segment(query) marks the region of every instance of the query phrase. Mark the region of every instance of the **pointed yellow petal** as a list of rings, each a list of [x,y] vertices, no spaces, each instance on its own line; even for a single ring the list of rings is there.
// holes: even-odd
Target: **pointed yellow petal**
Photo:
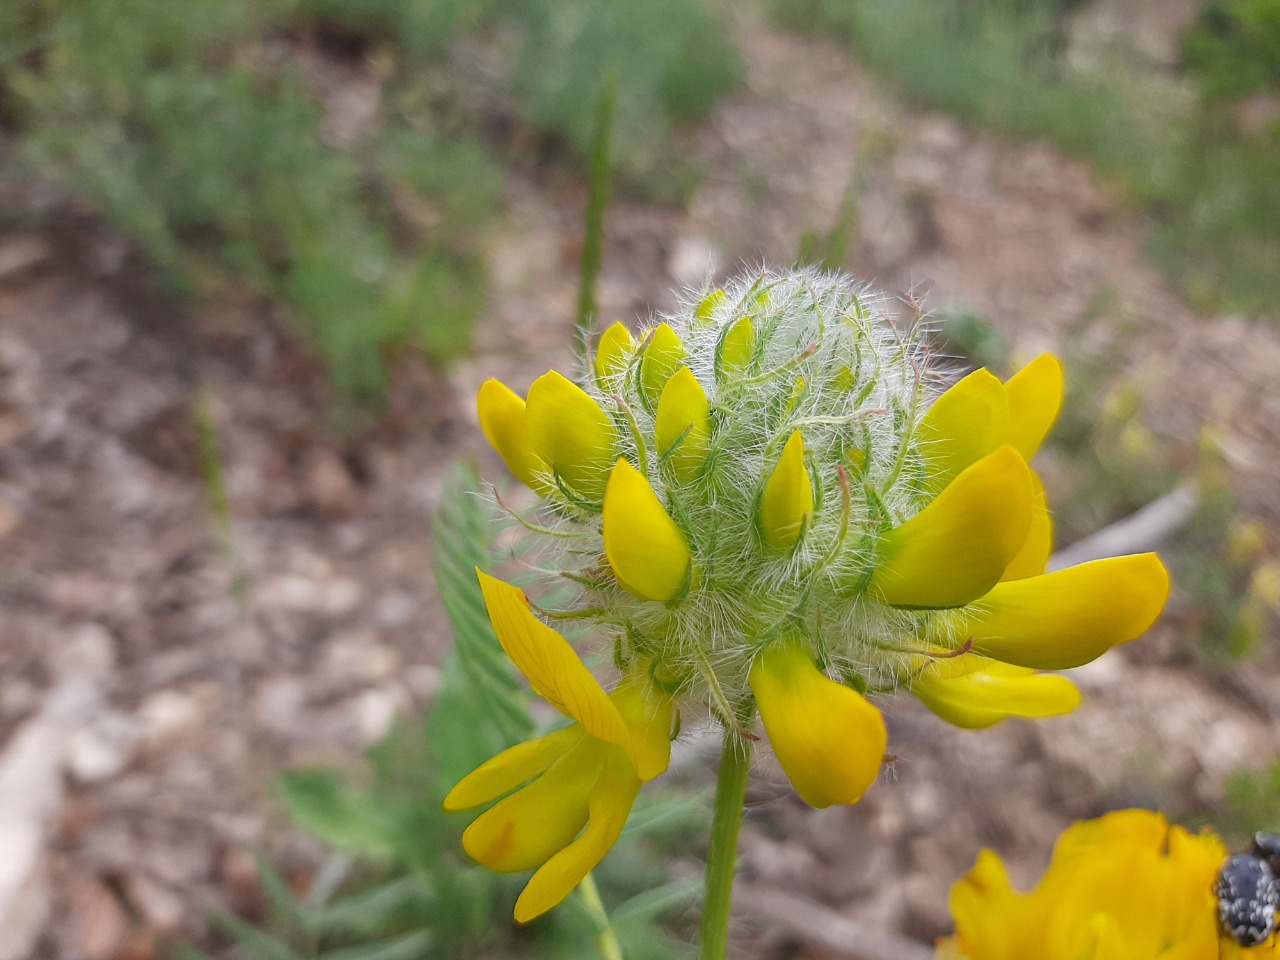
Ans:
[[[621,322],[614,322],[601,336],[597,345],[594,363],[594,371],[602,389],[605,389],[605,382],[620,375],[626,368],[636,343],[629,330]]]
[[[530,440],[526,420],[526,402],[498,380],[491,378],[482,384],[477,397],[477,408],[481,427],[490,444],[517,478],[540,494],[545,495],[553,489],[547,479],[550,473],[548,465],[534,450]]]
[[[934,659],[911,684],[911,691],[934,713],[947,722],[964,729],[983,729],[1010,717],[1039,718],[1063,714],[1074,710],[1080,703],[1080,694],[1071,681],[1062,676],[1037,673],[1033,670],[967,655],[957,657]]]
[[[1038,669],[1067,669],[1091,661],[1115,645],[1133,639],[1147,630],[1160,614],[1169,593],[1169,575],[1154,552],[1094,561],[1052,573],[998,584],[976,604],[956,630],[963,636],[972,636],[974,651],[1005,662]]]
[[[587,735],[581,725],[573,724],[539,738],[523,742],[501,752],[484,763],[461,780],[449,793],[443,801],[443,808],[450,811],[464,810],[493,800],[542,773]]]
[[[934,475],[934,488],[940,488],[969,466],[1009,441],[1009,408],[1004,385],[986,369],[979,369],[960,380],[940,396],[925,413],[917,432]]]
[[[1041,354],[1003,384],[1008,400],[1009,424],[1009,441],[1027,461],[1031,460],[1055,422],[1061,409],[1063,394],[1063,369],[1060,361],[1051,354]]]
[[[597,500],[603,495],[609,468],[614,458],[617,439],[616,429],[607,413],[582,389],[555,371],[550,371],[532,383],[528,394],[526,415],[529,437],[533,448],[575,492],[587,498]]]
[[[701,321],[708,321],[712,318],[717,307],[727,298],[724,290],[717,288],[704,298],[695,309],[694,317]]]
[[[674,708],[673,698],[655,687],[646,677],[633,673],[624,680],[611,696],[628,727],[631,735],[627,751],[641,780],[646,782],[666,771],[670,760],[670,745]]]
[[[756,343],[755,332],[750,318],[744,315],[730,326],[720,342],[717,367],[719,377],[731,376],[744,370],[750,362],[754,354]]]
[[[611,750],[605,745],[589,738],[583,740],[537,779],[479,816],[464,832],[462,839],[463,848],[474,860],[498,872],[518,872],[539,866],[572,841],[587,821],[590,795],[601,775],[606,755]]]
[[[650,334],[642,356],[640,375],[642,394],[651,410],[657,403],[667,382],[684,363],[685,349],[678,337],[668,324],[662,323]]]
[[[803,435],[797,430],[790,436],[776,465],[765,486],[759,509],[758,524],[763,537],[768,546],[776,550],[789,549],[798,541],[812,515],[814,507],[813,489],[805,462]]]
[[[828,678],[817,668],[809,654],[798,646],[784,645],[769,648],[757,658],[748,676],[768,736],[779,760],[800,797],[813,807],[856,803],[875,780],[883,760],[888,735],[880,712],[857,692]]]
[[[881,544],[881,562],[872,578],[868,591],[887,604],[911,607],[959,607],[986,593],[999,579],[1026,540],[1031,517],[1032,482],[1025,461],[1007,444],[963,470],[946,488],[915,517],[886,534]]]
[[[619,458],[610,475],[604,501],[602,526],[606,556],[621,586],[638,598],[665,602],[672,599],[684,587],[689,574],[691,555],[683,534],[665,510],[646,478],[623,458]]]
[[[655,423],[655,441],[659,457],[667,457],[670,450],[669,462],[675,475],[686,482],[697,477],[705,461],[710,441],[710,410],[706,394],[688,367],[683,367],[668,381],[658,404]]]
[[[533,615],[524,592],[477,569],[478,578],[494,630],[505,652],[527,678],[535,691],[561,712],[580,723],[593,736],[610,743],[622,745],[628,742],[629,734],[625,723],[613,703],[565,639]]]
[[[1030,471],[1033,489],[1030,527],[1026,538],[1018,553],[1004,570],[1001,580],[1016,580],[1043,574],[1052,553],[1053,529],[1045,491],[1037,473]]]
[[[626,756],[619,750],[610,750],[606,758],[604,770],[590,796],[588,822],[582,834],[549,859],[533,876],[515,904],[514,916],[519,923],[528,922],[560,903],[596,867],[616,841],[627,819],[641,785]]]

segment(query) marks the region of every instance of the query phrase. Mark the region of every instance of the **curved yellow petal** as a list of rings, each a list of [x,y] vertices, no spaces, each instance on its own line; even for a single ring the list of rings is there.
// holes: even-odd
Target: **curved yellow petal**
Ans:
[[[589,798],[589,818],[581,836],[561,849],[537,870],[516,902],[514,916],[518,922],[528,922],[560,903],[604,857],[620,835],[642,783],[631,767],[630,761],[620,750],[610,750],[606,756],[604,768]]]
[[[535,691],[561,712],[579,722],[592,736],[613,744],[624,745],[629,739],[628,729],[618,710],[567,641],[557,632],[544,624],[533,614],[522,590],[476,570],[493,627],[503,649],[529,681]]]
[[[702,321],[708,321],[712,319],[715,311],[726,299],[725,290],[717,288],[710,293],[699,303],[694,312],[695,319]]]
[[[641,359],[640,380],[642,395],[651,409],[656,405],[667,382],[684,363],[685,349],[679,338],[669,325],[662,323],[650,333]]]
[[[1009,441],[1010,415],[1005,388],[998,378],[984,368],[975,371],[963,378],[938,397],[925,413],[918,428],[918,435],[923,445],[923,453],[929,463],[935,488],[940,488],[966,468]]]
[[[608,414],[582,389],[555,371],[549,371],[531,385],[527,398],[526,417],[532,449],[571,487],[582,496],[597,500],[602,497],[617,443],[616,429]]]
[[[669,765],[671,733],[674,713],[674,701],[671,696],[658,689],[643,676],[633,673],[623,680],[611,697],[627,725],[630,732],[627,751],[641,780],[647,782],[664,772]]]
[[[1044,574],[1052,552],[1053,536],[1053,525],[1044,488],[1035,471],[1030,471],[1033,489],[1030,526],[1025,540],[1017,555],[1010,561],[1000,580],[1016,580]]]
[[[1038,669],[1064,669],[1090,662],[1114,645],[1133,639],[1147,630],[1160,614],[1169,593],[1169,577],[1163,565],[1154,552],[1094,561],[1045,575],[997,584],[967,615],[957,628],[960,635],[972,637],[974,651],[1005,662]]]
[[[493,800],[542,773],[563,756],[587,734],[580,724],[573,724],[538,738],[523,742],[503,751],[482,764],[454,786],[443,801],[443,808],[450,811],[464,810]]]
[[[673,471],[681,480],[690,481],[701,472],[710,443],[710,408],[705,392],[688,367],[683,367],[669,379],[658,403],[655,424],[655,441],[659,457],[668,457]]]
[[[813,807],[856,803],[875,780],[884,756],[888,735],[880,712],[859,693],[826,677],[817,667],[808,652],[795,645],[779,645],[762,652],[753,665],[748,677],[765,727],[777,757],[800,797]]]
[[[623,458],[619,458],[610,475],[604,500],[602,524],[605,553],[620,585],[637,598],[665,602],[675,597],[685,585],[690,572],[691,554],[683,533],[667,513],[646,478]]]
[[[1080,704],[1080,693],[1071,681],[1059,675],[1038,673],[1033,670],[966,655],[932,660],[911,683],[911,690],[932,712],[949,723],[965,729],[984,729],[1011,717],[1039,718],[1063,714],[1073,710]]]
[[[551,472],[548,465],[535,451],[530,440],[526,419],[526,402],[497,379],[490,378],[482,384],[477,396],[477,409],[481,427],[490,444],[517,478],[540,494],[545,495],[553,489],[547,478]]]
[[[1052,354],[1040,354],[1003,384],[1008,401],[1009,441],[1028,462],[1032,459],[1055,422],[1061,409],[1064,383],[1062,363]]]
[[[744,315],[734,322],[725,333],[719,344],[717,371],[719,377],[731,376],[744,370],[750,362],[754,354],[756,343],[755,333],[751,319]]]
[[[585,739],[538,778],[479,816],[463,833],[462,847],[474,860],[498,872],[516,872],[531,869],[544,863],[573,840],[588,820],[590,796],[600,777],[608,752],[616,753],[627,763],[625,755],[597,741]]]
[[[766,483],[760,504],[758,520],[761,533],[767,545],[775,550],[787,550],[799,540],[813,513],[814,499],[812,486],[805,462],[803,435],[797,430],[791,434],[774,469]]]
[[[604,390],[606,382],[616,377],[625,371],[636,343],[629,329],[619,322],[614,322],[601,336],[597,345],[594,362],[594,371],[598,382]]]
[[[998,581],[1025,541],[1031,520],[1032,483],[1027,465],[1011,446],[1005,445],[963,470],[941,493],[912,519],[885,534],[881,546],[881,561],[870,582],[869,592],[887,604],[907,607],[940,608],[961,606],[988,592]]]

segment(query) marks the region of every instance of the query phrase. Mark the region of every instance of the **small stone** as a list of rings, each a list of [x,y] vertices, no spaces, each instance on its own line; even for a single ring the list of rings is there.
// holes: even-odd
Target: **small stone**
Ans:
[[[185,912],[182,900],[173,889],[143,874],[129,874],[124,882],[130,903],[151,929],[162,934],[173,933],[181,927]]]
[[[402,627],[410,623],[417,606],[415,600],[411,594],[403,591],[394,591],[382,594],[375,603],[373,615],[378,625],[388,628]]]
[[[102,883],[96,880],[77,880],[70,889],[70,908],[66,919],[70,927],[70,939],[76,954],[84,960],[110,960],[124,945],[129,936],[130,927],[128,918],[117,899]]]
[[[60,673],[80,672],[95,677],[106,677],[115,667],[117,659],[114,638],[106,627],[96,622],[85,622],[73,627],[65,643],[59,649],[56,656],[56,667]]]
[[[68,743],[68,768],[74,778],[84,784],[96,783],[116,777],[129,763],[137,737],[136,724],[131,718],[121,713],[111,712],[100,716],[90,725],[73,732]]]
[[[206,707],[194,693],[170,689],[162,689],[148,696],[138,712],[142,727],[141,738],[153,744],[170,739],[176,735],[197,728],[206,718]]]
[[[353,709],[362,742],[367,745],[379,741],[389,732],[398,712],[403,706],[403,696],[397,688],[383,688],[368,689],[355,698]]]
[[[255,704],[257,718],[264,728],[279,733],[289,733],[298,729],[307,697],[304,685],[300,679],[290,676],[276,676],[264,680],[258,690]]]

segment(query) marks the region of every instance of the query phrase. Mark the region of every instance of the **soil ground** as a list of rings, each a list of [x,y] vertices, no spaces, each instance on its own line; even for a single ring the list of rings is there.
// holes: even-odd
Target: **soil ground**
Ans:
[[[491,477],[501,468],[480,440],[471,398],[482,379],[497,375],[519,391],[548,367],[568,368],[583,197],[520,174],[509,183],[505,224],[490,248],[496,291],[471,359],[444,373],[406,362],[397,372],[387,414],[364,433],[335,432],[320,370],[282,326],[252,303],[189,316],[144,296],[109,233],[48,229],[0,237],[0,600],[5,608],[0,664],[0,762],[25,763],[42,785],[23,814],[38,840],[29,914],[39,933],[33,956],[51,960],[149,958],[167,935],[200,935],[205,904],[253,902],[252,847],[268,848],[288,872],[310,869],[318,851],[286,828],[271,792],[273,770],[314,759],[348,762],[386,730],[393,714],[429,703],[448,636],[430,577],[429,513],[456,458],[476,456]],[[969,307],[989,319],[1021,355],[1069,348],[1076,337],[1123,355],[1115,376],[1139,385],[1147,423],[1165,439],[1193,450],[1205,425],[1213,427],[1242,509],[1280,530],[1275,464],[1280,462],[1280,325],[1193,313],[1143,257],[1141,222],[1084,167],[1042,144],[1011,144],[890,100],[836,48],[745,25],[748,88],[678,141],[708,172],[687,210],[619,203],[610,212],[600,292],[603,319],[637,324],[669,303],[664,291],[751,263],[788,261],[806,228],[830,226],[855,162],[865,168],[852,270],[898,294]],[[1088,698],[1076,715],[973,734],[949,728],[904,697],[885,705],[897,762],[860,806],[811,812],[795,799],[778,770],[761,760],[744,834],[745,880],[802,894],[868,926],[928,942],[948,929],[946,890],[983,845],[996,848],[1025,883],[1044,866],[1053,836],[1070,821],[1120,805],[1155,804],[1177,813],[1215,808],[1229,772],[1263,765],[1280,752],[1280,676],[1270,667],[1207,675],[1189,657],[1175,602],[1170,617],[1138,644],[1075,673]],[[211,521],[192,417],[203,386],[222,447],[233,526],[231,561]],[[831,957],[742,915],[743,957]],[[1093,321],[1101,290],[1128,332]]]

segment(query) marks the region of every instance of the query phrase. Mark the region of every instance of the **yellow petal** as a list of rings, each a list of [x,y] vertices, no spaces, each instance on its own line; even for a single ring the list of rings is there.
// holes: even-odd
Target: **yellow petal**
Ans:
[[[1033,489],[1030,525],[1027,536],[1017,555],[1012,559],[1002,575],[1001,580],[1016,580],[1043,574],[1052,553],[1053,529],[1045,491],[1037,473],[1030,471]]]
[[[1006,445],[965,468],[920,514],[886,534],[881,544],[881,562],[870,581],[869,592],[886,603],[899,606],[944,608],[960,606],[987,592],[997,582],[1026,539],[1031,517],[1032,482],[1026,464],[1011,446]]]
[[[629,732],[616,707],[565,639],[534,616],[522,591],[477,569],[478,578],[494,630],[505,652],[528,679],[536,692],[564,714],[579,722],[593,736],[610,743],[621,745],[628,743]]]
[[[534,875],[516,902],[514,915],[517,922],[528,922],[560,903],[599,863],[618,838],[629,814],[641,784],[626,756],[619,750],[610,750],[606,757],[604,769],[589,799],[589,818],[582,834],[549,859]]]
[[[674,698],[655,687],[646,677],[635,673],[628,675],[611,696],[631,734],[628,746],[628,752],[640,780],[648,782],[666,770],[670,760],[670,744],[674,710]]]
[[[1096,560],[1050,574],[997,584],[956,628],[960,636],[972,636],[974,651],[1005,662],[1038,669],[1064,669],[1090,662],[1114,645],[1133,639],[1147,630],[1160,614],[1169,593],[1169,576],[1156,554],[1152,553]]]
[[[695,309],[694,315],[697,320],[704,321],[711,320],[717,307],[727,298],[724,290],[717,288],[704,298]]]
[[[547,479],[550,473],[548,465],[535,451],[530,440],[526,419],[526,402],[498,380],[491,378],[482,384],[477,397],[477,407],[481,427],[490,444],[517,478],[540,494],[545,495],[553,489]]]
[[[1004,385],[986,369],[979,369],[960,380],[940,396],[925,413],[918,430],[924,455],[929,462],[935,488],[940,488],[969,466],[1008,442],[1010,413]]]
[[[580,724],[573,724],[539,738],[523,742],[501,752],[484,763],[461,780],[449,793],[443,801],[443,808],[450,811],[464,810],[493,800],[542,773],[563,756],[587,734]]]
[[[658,404],[655,425],[655,441],[659,456],[666,457],[670,450],[669,462],[676,476],[685,481],[692,480],[701,472],[710,442],[710,410],[706,395],[696,378],[688,367],[682,367],[666,384]]]
[[[765,486],[759,509],[759,526],[763,537],[768,546],[776,550],[786,550],[798,541],[813,513],[814,501],[812,486],[805,462],[803,436],[797,429],[790,436],[776,465]]]
[[[582,389],[555,371],[550,371],[532,383],[528,394],[526,414],[529,436],[533,448],[575,492],[596,501],[602,497],[617,443],[616,430],[608,414]]]
[[[601,336],[597,345],[594,363],[594,370],[598,381],[605,390],[605,383],[625,371],[636,342],[629,331],[621,322],[614,322]]]
[[[859,693],[826,677],[805,650],[795,645],[779,645],[762,652],[753,665],[748,677],[766,730],[777,757],[800,797],[813,807],[856,803],[876,778],[884,757],[887,734],[880,712]]]
[[[684,346],[669,325],[663,323],[651,332],[642,356],[640,375],[642,394],[651,410],[657,403],[667,382],[683,364],[685,356]]]
[[[717,369],[719,377],[731,376],[744,370],[750,362],[754,354],[756,343],[754,328],[749,317],[743,316],[733,323],[724,334],[719,346]]]
[[[1003,384],[1008,399],[1009,441],[1027,461],[1031,460],[1055,422],[1061,409],[1063,393],[1063,369],[1060,361],[1051,354],[1040,354]]]
[[[617,753],[628,764],[623,753],[589,738],[581,742],[534,781],[479,816],[464,832],[462,839],[463,849],[477,862],[500,872],[518,872],[539,866],[572,841],[588,820],[590,796],[599,779],[608,753]]]
[[[623,458],[619,458],[610,475],[603,505],[603,537],[606,556],[620,585],[638,598],[665,602],[675,597],[685,585],[690,572],[691,554],[683,534],[665,510],[646,478]]]
[[[1064,677],[967,655],[931,660],[911,685],[911,690],[931,711],[949,723],[965,729],[983,729],[1010,717],[1038,718],[1063,714],[1075,710],[1082,698],[1073,683]]]

